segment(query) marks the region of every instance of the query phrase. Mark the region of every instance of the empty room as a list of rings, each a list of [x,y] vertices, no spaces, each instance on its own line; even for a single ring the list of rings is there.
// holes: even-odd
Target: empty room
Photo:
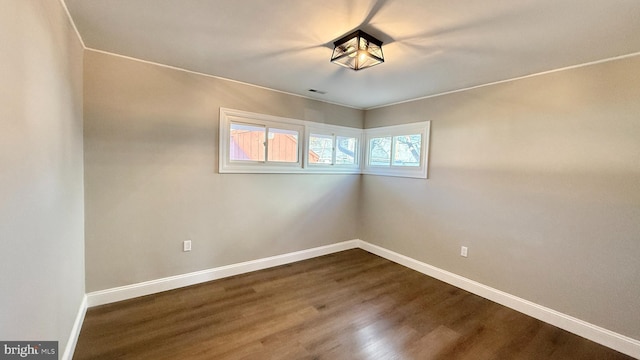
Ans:
[[[536,0],[514,1],[364,0],[291,1],[239,0],[0,0],[0,241],[0,359],[639,359],[640,351],[640,2],[633,0]]]

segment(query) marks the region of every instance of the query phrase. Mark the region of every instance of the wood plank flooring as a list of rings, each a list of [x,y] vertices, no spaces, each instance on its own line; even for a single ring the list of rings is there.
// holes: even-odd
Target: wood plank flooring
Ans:
[[[278,267],[89,309],[82,328],[74,359],[331,359],[564,359],[632,359],[622,354],[364,251],[355,249]]]

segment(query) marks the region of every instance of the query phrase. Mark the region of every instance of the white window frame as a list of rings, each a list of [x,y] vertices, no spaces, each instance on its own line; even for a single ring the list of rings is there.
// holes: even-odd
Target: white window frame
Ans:
[[[367,129],[364,130],[364,158],[362,172],[363,174],[417,178],[428,178],[428,168],[430,121],[423,122]],[[395,148],[395,136],[412,135],[413,134],[421,134],[420,159],[419,166],[415,167],[393,165],[393,155]],[[391,146],[390,165],[369,165],[370,150],[370,139],[380,137],[392,137]]]
[[[219,139],[219,173],[309,173],[340,174],[361,174],[421,178],[428,178],[429,139],[430,121],[401,125],[373,128],[365,130],[280,117],[224,108],[220,108]],[[230,129],[231,123],[237,123],[277,129],[293,130],[298,132],[298,161],[294,163],[268,161],[269,148],[265,148],[265,161],[230,160]],[[394,136],[421,134],[420,166],[401,166],[393,165],[393,152],[395,145]],[[332,164],[317,164],[309,163],[309,143],[311,134],[328,135],[333,139]],[[392,137],[392,151],[390,165],[386,166],[369,165],[370,139],[378,137]],[[336,140],[337,136],[357,138],[358,144],[356,148],[355,164],[335,164],[336,154]]]
[[[363,130],[334,125],[315,123],[311,125],[308,123],[306,128],[305,149],[305,160],[304,167],[307,172],[318,173],[336,173],[361,174],[361,160],[362,138]],[[332,155],[332,164],[322,164],[310,163],[309,159],[310,143],[310,138],[312,134],[317,135],[322,135],[331,136],[333,142]],[[355,151],[355,164],[335,164],[337,151],[336,149],[337,145],[336,141],[337,137],[345,137],[356,138],[358,142]]]
[[[305,132],[305,125],[303,121],[247,112],[244,111],[221,108],[220,113],[219,144],[219,173],[295,173],[303,171],[304,148]],[[231,123],[237,123],[249,125],[263,126],[267,129],[271,128],[298,131],[298,157],[297,162],[284,162],[268,161],[269,148],[265,146],[265,161],[234,161],[230,159],[230,127]]]

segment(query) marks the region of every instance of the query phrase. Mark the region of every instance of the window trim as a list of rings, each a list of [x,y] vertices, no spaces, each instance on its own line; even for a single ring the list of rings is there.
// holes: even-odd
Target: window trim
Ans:
[[[334,125],[315,123],[306,126],[305,148],[305,160],[304,167],[307,172],[318,173],[332,173],[357,174],[361,174],[361,165],[362,133],[362,129],[352,128]],[[332,153],[332,164],[315,164],[309,162],[310,138],[312,134],[319,135],[327,135],[332,137],[333,144]],[[337,143],[336,141],[337,137],[343,137],[356,138],[357,142],[354,164],[335,164],[336,157],[337,153],[336,149]]]
[[[219,173],[302,173],[325,174],[358,174],[421,178],[428,179],[428,172],[430,121],[366,129],[361,129],[313,122],[235,110],[221,107],[219,122],[218,167]],[[265,154],[265,161],[247,161],[243,160],[235,161],[230,161],[230,126],[231,122],[251,125],[264,126],[267,133],[269,128],[292,130],[298,131],[298,161],[294,163],[268,161],[268,148]],[[395,136],[421,134],[420,166],[394,166],[392,153],[389,166],[375,166],[369,165],[370,138],[392,136],[392,152],[395,145]],[[336,160],[336,137],[352,137],[357,139],[355,164],[309,164],[309,143],[311,134],[332,136],[333,141],[332,156],[332,163]]]
[[[430,121],[422,122],[366,129],[364,131],[364,158],[362,170],[362,174],[417,178],[428,178],[428,165],[429,149],[430,127]],[[395,148],[395,137],[414,134],[421,134],[420,159],[420,163],[418,167],[412,166],[401,166],[393,165],[393,152]],[[379,137],[391,137],[391,146],[390,163],[388,166],[384,165],[369,165],[370,155],[370,139]]]
[[[305,123],[299,120],[290,119],[224,108],[220,108],[219,147],[219,173],[295,173],[303,171],[304,147],[303,145],[305,137]],[[268,161],[269,149],[265,149],[265,161],[234,161],[230,159],[230,123],[264,126],[266,132],[265,136],[268,136],[268,129],[272,128],[298,131],[298,139],[297,143],[298,153],[298,157],[297,162],[286,162]]]

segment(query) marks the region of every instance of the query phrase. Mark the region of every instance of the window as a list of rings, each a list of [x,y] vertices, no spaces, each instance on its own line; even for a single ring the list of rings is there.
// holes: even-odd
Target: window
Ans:
[[[254,161],[261,162],[265,160],[265,126],[260,126],[238,123],[230,123],[230,161]]]
[[[333,162],[333,136],[329,135],[317,134],[310,134],[309,139],[309,143],[308,164],[327,164],[331,165]]]
[[[337,145],[336,152],[336,159],[335,163],[338,165],[349,165],[358,166],[358,159],[359,137],[336,136],[336,141]]]
[[[420,166],[420,162],[421,156],[420,151],[422,138],[421,134],[413,134],[409,135],[399,136],[394,137],[395,142],[393,164],[395,166],[410,166],[415,167]]]
[[[371,166],[389,166],[391,157],[391,145],[392,137],[374,137],[369,140],[369,160],[368,164]]]
[[[305,165],[306,171],[311,172],[338,173],[360,173],[360,141],[362,134],[362,130],[323,124],[314,124],[307,127],[308,138],[307,141],[307,157]]]
[[[299,130],[294,130],[282,129],[260,125],[230,122],[230,137],[229,162],[239,161],[258,162],[264,162],[266,157],[268,162],[298,163],[299,155],[298,141],[299,135]]]
[[[302,170],[302,145],[300,141],[304,133],[304,124],[297,120],[287,119],[226,109],[221,109],[220,120],[220,137],[219,172],[224,173],[236,172],[241,173],[267,173],[296,172]]]
[[[300,131],[292,130],[270,128],[268,131],[268,139],[267,143],[268,155],[268,161],[272,162],[299,163],[299,149],[298,142]]]
[[[369,129],[365,130],[365,136],[366,142],[364,174],[423,178],[427,177],[428,142],[429,138],[430,121],[418,123]]]
[[[320,173],[365,174],[423,178],[427,177],[428,146],[430,122],[376,128],[365,130],[278,117],[222,108],[220,108],[219,173]]]

